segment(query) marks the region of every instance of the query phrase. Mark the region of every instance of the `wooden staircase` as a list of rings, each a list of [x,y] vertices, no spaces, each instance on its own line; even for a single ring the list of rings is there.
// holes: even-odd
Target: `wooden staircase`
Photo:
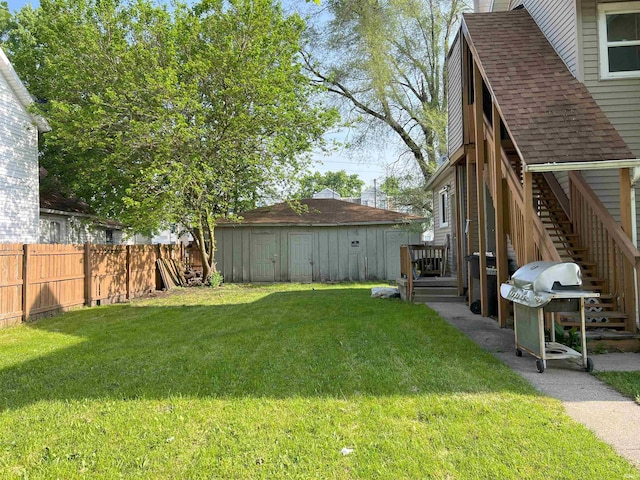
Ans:
[[[413,286],[413,294],[412,299],[413,303],[431,303],[435,302],[456,303],[465,301],[465,296],[458,296],[458,283],[456,277],[424,277],[414,281]]]
[[[600,298],[590,300],[585,313],[588,328],[625,329],[627,315],[617,309],[616,302],[611,294],[607,281],[598,273],[598,266],[587,258],[587,248],[579,243],[579,235],[573,231],[573,226],[566,210],[543,173],[535,173],[533,177],[534,206],[537,212],[563,261],[573,262],[579,265],[582,270],[584,288],[600,293]],[[562,325],[571,326],[579,325],[578,314],[561,314]]]

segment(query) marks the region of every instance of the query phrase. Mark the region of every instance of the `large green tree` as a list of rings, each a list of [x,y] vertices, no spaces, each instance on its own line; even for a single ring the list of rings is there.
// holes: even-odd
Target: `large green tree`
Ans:
[[[328,188],[336,192],[342,197],[352,197],[359,196],[363,187],[366,183],[360,179],[357,174],[353,174],[349,175],[344,169],[339,171],[328,171],[323,174],[316,172],[309,174],[303,176],[300,181],[300,187],[294,196],[297,198],[310,198],[316,193],[326,188]]]
[[[298,15],[285,15],[279,5],[269,0],[205,0],[190,7],[178,3],[170,10],[149,0],[134,0],[129,4],[114,0],[42,0],[39,9],[26,8],[16,15],[6,45],[16,68],[32,93],[42,100],[38,105],[53,129],[46,137],[41,163],[73,193],[87,200],[99,214],[119,219],[138,231],[150,231],[166,223],[180,223],[190,230],[203,256],[206,279],[216,270],[213,258],[216,221],[249,207],[292,180],[306,163],[300,153],[307,152],[336,119],[336,113],[320,106],[313,98],[317,90],[302,71],[299,40],[304,24]]]
[[[318,82],[326,86],[343,107],[343,112],[361,127],[365,139],[389,132],[398,139],[415,162],[424,179],[428,179],[435,168],[438,157],[446,151],[446,76],[445,59],[455,27],[466,4],[465,0],[328,0],[319,20],[305,56],[307,66]]]

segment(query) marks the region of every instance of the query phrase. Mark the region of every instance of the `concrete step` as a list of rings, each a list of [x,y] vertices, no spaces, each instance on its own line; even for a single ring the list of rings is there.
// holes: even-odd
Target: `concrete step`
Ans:
[[[427,295],[421,294],[419,295],[415,295],[413,299],[413,303],[428,303],[432,302],[453,303],[460,303],[465,302],[465,297],[460,296],[456,295]]]
[[[445,295],[457,295],[457,287],[447,286],[430,286],[428,287],[414,287],[414,295],[428,295],[432,296]]]

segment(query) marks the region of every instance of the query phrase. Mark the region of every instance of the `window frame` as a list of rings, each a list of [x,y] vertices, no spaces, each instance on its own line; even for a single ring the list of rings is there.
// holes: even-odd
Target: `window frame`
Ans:
[[[631,2],[601,3],[597,4],[597,24],[599,59],[599,74],[601,80],[640,78],[640,69],[631,71],[613,72],[609,72],[609,62],[608,47],[635,46],[640,46],[640,40],[630,41],[624,41],[608,42],[607,33],[606,15],[614,13],[620,14],[631,13],[640,13],[640,1],[633,1]]]
[[[439,191],[439,225],[442,229],[449,226],[449,217],[448,213],[449,207],[449,190],[448,185]]]

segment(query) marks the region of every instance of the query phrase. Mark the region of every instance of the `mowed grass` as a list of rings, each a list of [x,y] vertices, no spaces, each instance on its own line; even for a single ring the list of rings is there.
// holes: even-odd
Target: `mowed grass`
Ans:
[[[594,374],[599,378],[604,381],[624,395],[625,395],[633,399],[640,405],[640,371],[626,372],[616,372],[612,371],[610,372],[598,372]]]
[[[202,289],[182,290],[165,297],[73,312],[51,319],[0,331],[0,478],[223,478],[318,478],[567,479],[640,478],[640,473],[583,427],[568,420],[557,401],[538,395],[527,383],[425,307],[370,297],[370,285],[284,285],[259,287],[227,285],[218,290]],[[340,452],[345,447],[353,451],[346,456]]]

